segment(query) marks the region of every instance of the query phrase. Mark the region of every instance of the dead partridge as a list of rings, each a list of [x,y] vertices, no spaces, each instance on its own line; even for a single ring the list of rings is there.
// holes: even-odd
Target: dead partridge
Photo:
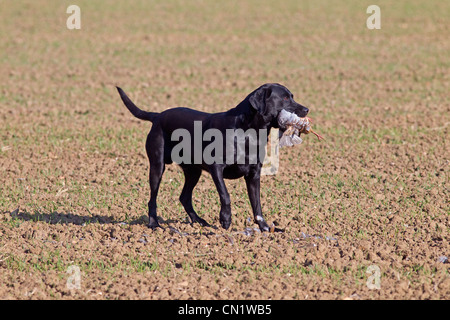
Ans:
[[[312,133],[317,136],[318,140],[324,139],[322,136],[312,130],[311,125],[312,119],[308,117],[299,118],[296,114],[288,112],[283,109],[280,113],[278,117],[278,122],[280,126],[287,128],[283,134],[283,136],[280,140],[280,146],[290,146],[301,143],[303,141],[300,137],[301,133],[307,134]]]

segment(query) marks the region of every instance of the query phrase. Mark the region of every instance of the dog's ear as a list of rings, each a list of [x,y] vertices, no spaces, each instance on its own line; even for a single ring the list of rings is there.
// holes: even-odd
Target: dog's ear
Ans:
[[[270,96],[272,92],[270,86],[263,86],[254,91],[253,94],[249,97],[249,101],[252,107],[258,112],[262,114],[266,113],[267,106],[266,101]]]

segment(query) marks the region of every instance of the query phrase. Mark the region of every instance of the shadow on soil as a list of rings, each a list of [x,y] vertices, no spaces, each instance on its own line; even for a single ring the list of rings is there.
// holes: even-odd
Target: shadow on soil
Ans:
[[[61,213],[57,212],[47,213],[43,213],[37,212],[33,213],[25,212],[20,212],[18,208],[12,212],[3,212],[4,215],[10,215],[14,219],[25,221],[43,222],[51,224],[69,224],[82,225],[92,223],[107,224],[111,224],[124,223],[132,225],[137,224],[142,224],[146,225],[148,222],[148,218],[145,216],[141,216],[136,219],[130,219],[118,220],[111,217],[95,215],[89,216],[82,216],[71,213]]]
[[[137,225],[137,224],[146,226],[148,223],[148,217],[143,215],[136,219],[126,219],[118,220],[111,217],[95,215],[89,216],[82,216],[70,213],[58,213],[60,212],[44,213],[37,212],[33,213],[25,212],[20,212],[19,208],[10,213],[8,211],[1,213],[6,216],[9,215],[11,219],[15,219],[24,221],[43,222],[50,224],[69,224],[80,225],[80,226],[93,223],[106,224],[119,224],[123,223],[129,225]],[[194,235],[199,233],[192,233],[190,234],[182,232],[170,225],[172,223],[177,223],[190,224],[187,219],[184,221],[180,221],[169,219],[165,220],[158,216],[158,222],[163,225],[163,229],[168,228],[170,232],[180,234],[181,236]],[[212,230],[206,233],[203,230],[202,234],[207,234],[211,235],[215,234]],[[210,226],[210,229],[218,230],[217,226]]]
[[[80,226],[93,223],[106,224],[119,224],[123,223],[127,225],[148,225],[148,220],[147,216],[140,216],[139,218],[132,220],[130,219],[118,220],[111,217],[95,215],[89,216],[82,216],[70,213],[61,213],[57,212],[47,213],[34,212],[36,213],[20,212],[19,208],[11,212],[2,212],[3,215],[8,216],[12,219],[23,220],[21,221],[44,222],[50,224],[69,224],[80,225]],[[191,224],[188,220],[180,221],[170,219],[164,220],[160,217],[158,217],[158,222],[163,225],[162,229],[168,229],[171,233],[175,233],[181,236],[204,235],[217,235],[214,231],[219,229],[217,226],[211,225],[201,232],[196,232],[190,233],[182,232],[169,224],[176,223]],[[243,231],[236,231],[232,233],[243,234],[249,236],[260,232],[258,228],[252,228],[248,227]],[[284,229],[275,228],[270,232],[284,232]],[[235,242],[228,236],[226,236],[230,243]]]

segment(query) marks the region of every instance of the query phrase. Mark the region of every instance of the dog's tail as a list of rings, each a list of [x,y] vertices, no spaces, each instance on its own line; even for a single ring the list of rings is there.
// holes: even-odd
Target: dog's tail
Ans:
[[[150,112],[144,111],[138,108],[125,93],[120,87],[116,87],[120,95],[123,102],[128,109],[133,115],[139,119],[153,122],[159,113],[154,112]]]

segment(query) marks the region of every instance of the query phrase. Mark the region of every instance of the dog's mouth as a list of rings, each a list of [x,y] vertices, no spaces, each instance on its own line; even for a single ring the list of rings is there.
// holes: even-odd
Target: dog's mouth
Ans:
[[[291,112],[293,113],[300,118],[303,118],[307,116],[309,112],[309,111],[310,110],[306,109],[308,111],[299,110],[301,111],[295,110],[297,111]]]

